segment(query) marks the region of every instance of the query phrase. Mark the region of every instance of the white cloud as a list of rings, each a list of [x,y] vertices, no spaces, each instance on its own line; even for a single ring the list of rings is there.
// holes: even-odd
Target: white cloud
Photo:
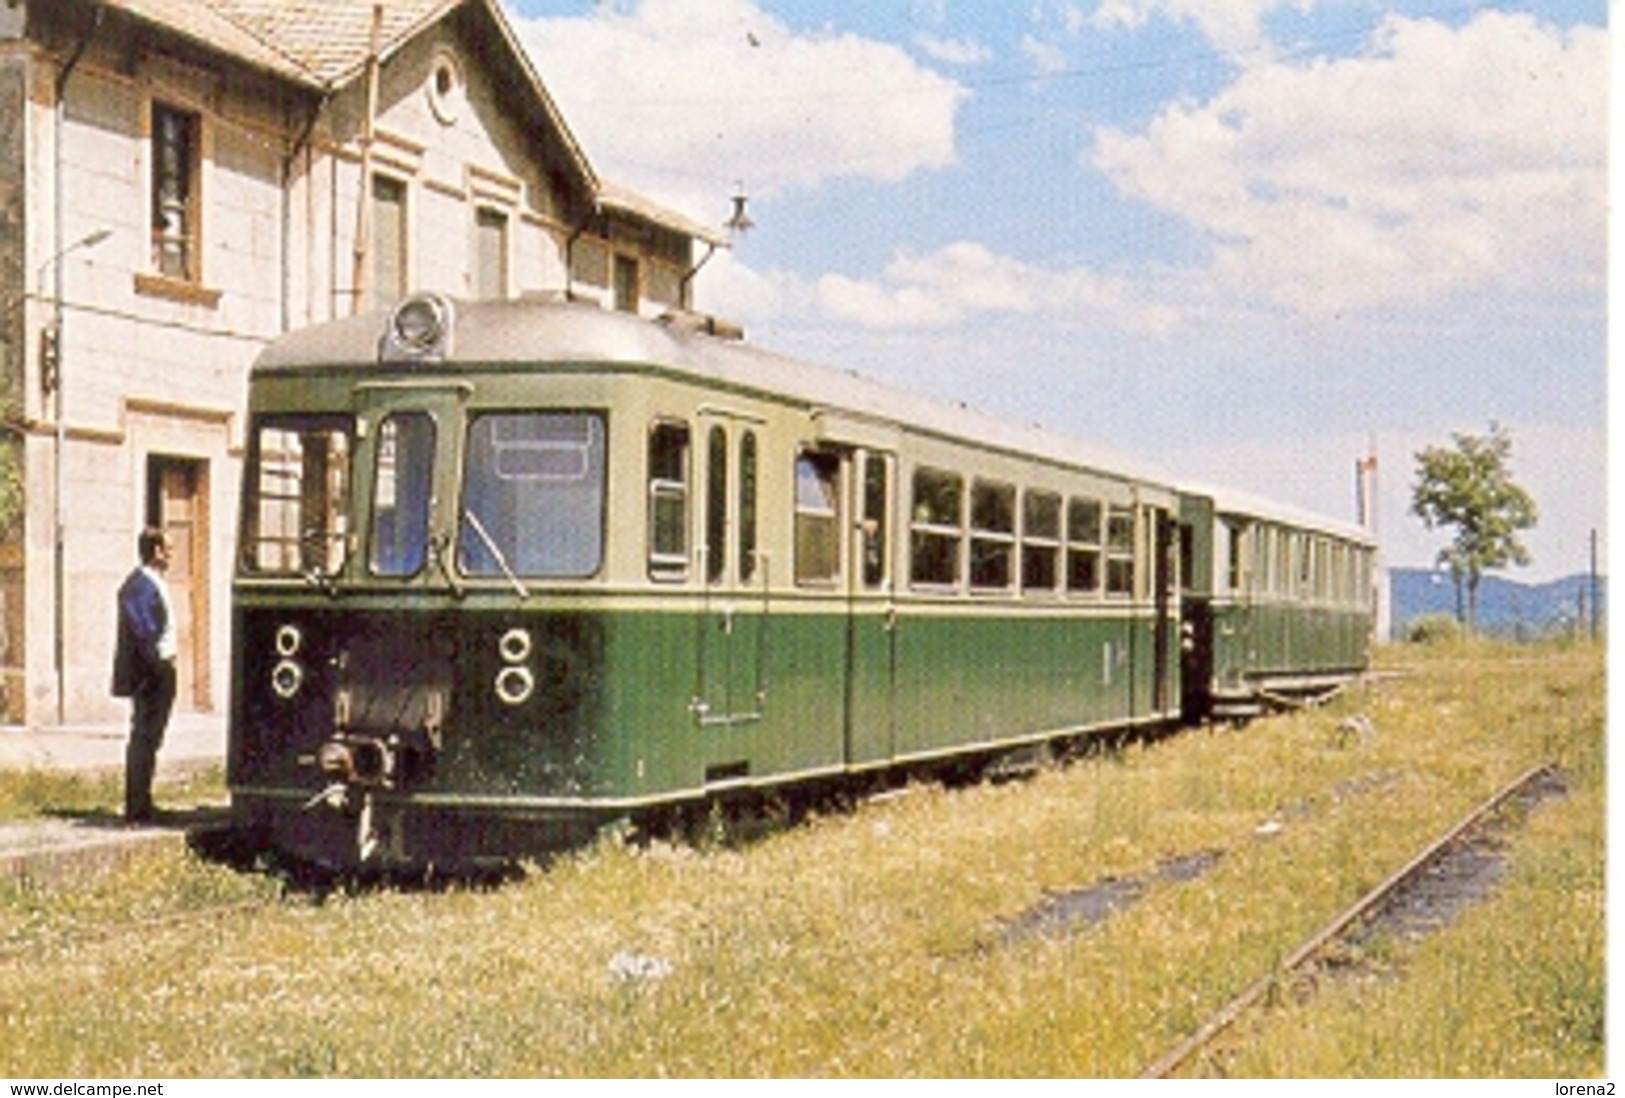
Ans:
[[[955,112],[968,94],[959,84],[921,65],[900,48],[850,34],[799,35],[749,0],[642,0],[634,4],[601,7],[589,17],[552,19],[511,16],[514,26],[591,160],[600,170],[703,221],[718,221],[735,180],[759,195],[847,176],[891,183],[954,163]]]
[[[1031,61],[1036,72],[1040,75],[1049,75],[1065,70],[1067,62],[1066,56],[1061,49],[1050,43],[1042,41],[1030,35],[1024,35],[1019,45],[1021,52]]]
[[[1126,193],[1186,220],[1215,242],[1210,288],[1246,298],[1267,299],[1309,315],[1401,302],[1425,303],[1463,292],[1510,290],[1550,297],[1599,291],[1605,267],[1606,115],[1608,78],[1606,32],[1589,28],[1561,31],[1521,15],[1485,13],[1458,30],[1425,20],[1389,19],[1364,57],[1304,64],[1273,63],[1248,70],[1210,101],[1170,106],[1143,133],[1097,130],[1093,164]]]
[[[980,315],[1031,316],[1069,323],[1085,318],[1124,330],[1154,332],[1166,330],[1174,321],[1171,312],[1140,301],[1120,282],[1077,269],[1051,269],[1003,256],[978,243],[958,242],[924,255],[901,254],[890,263],[879,280],[859,280],[831,273],[815,281],[813,301],[823,313],[871,328],[921,328],[950,326]]]
[[[1108,28],[1134,28],[1144,25],[1155,14],[1175,21],[1193,23],[1215,48],[1234,56],[1244,56],[1267,48],[1268,42],[1262,28],[1263,17],[1271,11],[1290,7],[1304,12],[1314,7],[1314,0],[1102,0],[1091,19],[1093,26]]]
[[[937,36],[921,34],[916,39],[916,43],[927,56],[947,64],[962,65],[983,65],[993,60],[993,52],[990,47],[973,39],[945,39]]]

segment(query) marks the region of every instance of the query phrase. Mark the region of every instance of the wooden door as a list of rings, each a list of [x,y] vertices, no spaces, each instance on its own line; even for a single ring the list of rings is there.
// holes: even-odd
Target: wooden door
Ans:
[[[149,458],[147,507],[148,521],[168,534],[173,549],[167,580],[176,621],[178,691],[177,708],[204,711],[211,708],[209,559],[208,462],[200,460],[156,456]]]

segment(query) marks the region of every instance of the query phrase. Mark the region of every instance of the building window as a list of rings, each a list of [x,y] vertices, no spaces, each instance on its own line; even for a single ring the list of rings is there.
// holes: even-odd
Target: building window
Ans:
[[[386,308],[406,294],[407,249],[406,183],[388,176],[374,176],[371,187],[373,203],[371,282],[371,302],[374,307]]]
[[[638,259],[618,254],[614,258],[614,304],[617,311],[638,312],[640,297],[640,280]]]
[[[200,170],[200,120],[198,115],[155,102],[152,106],[152,134],[151,225],[154,267],[163,276],[189,281],[197,281],[198,232],[200,217],[198,202]]]
[[[479,208],[476,213],[475,238],[475,297],[479,299],[499,299],[508,297],[508,234],[509,218],[505,212],[489,208]]]

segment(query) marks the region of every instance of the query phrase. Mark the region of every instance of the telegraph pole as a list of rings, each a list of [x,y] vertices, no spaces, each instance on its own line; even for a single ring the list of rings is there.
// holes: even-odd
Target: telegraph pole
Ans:
[[[1593,639],[1598,638],[1600,621],[1599,605],[1600,586],[1598,556],[1598,531],[1594,528],[1590,531],[1589,546],[1590,620],[1590,634]]]

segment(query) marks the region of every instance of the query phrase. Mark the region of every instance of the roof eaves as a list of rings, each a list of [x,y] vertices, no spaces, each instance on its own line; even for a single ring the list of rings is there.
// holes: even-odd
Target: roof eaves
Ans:
[[[310,88],[320,88],[322,83],[318,76],[285,51],[266,41],[225,14],[206,4],[181,0],[101,0],[107,9],[118,11],[134,20],[161,28],[195,44],[230,56],[256,69]]]
[[[455,2],[482,8],[498,31],[512,57],[516,60],[548,119],[591,191],[596,194],[602,189],[602,183],[584,150],[567,124],[555,101],[547,90],[528,53],[523,46],[497,0],[455,0]]]
[[[707,226],[683,214],[665,207],[612,181],[605,180],[601,183],[597,195],[600,207],[609,211],[629,215],[701,240],[711,245],[721,247],[729,244],[729,237],[719,230]]]

